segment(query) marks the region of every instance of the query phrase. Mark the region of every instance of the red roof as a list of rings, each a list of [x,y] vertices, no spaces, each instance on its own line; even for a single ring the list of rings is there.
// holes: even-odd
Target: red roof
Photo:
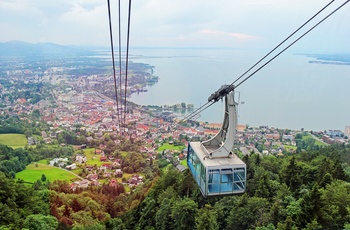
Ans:
[[[147,131],[149,128],[147,125],[139,124],[138,124],[136,128],[144,131]]]
[[[102,165],[106,167],[108,168],[111,168],[112,166],[112,164],[111,164],[106,163]]]

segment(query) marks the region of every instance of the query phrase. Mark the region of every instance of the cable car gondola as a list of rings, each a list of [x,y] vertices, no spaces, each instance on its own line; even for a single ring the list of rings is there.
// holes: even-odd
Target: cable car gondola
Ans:
[[[231,195],[245,192],[246,184],[246,164],[238,157],[233,152],[234,140],[237,124],[237,104],[234,100],[234,85],[224,85],[209,97],[208,101],[216,101],[225,97],[225,113],[223,123],[220,130],[212,139],[201,142],[189,142],[188,145],[187,164],[204,197],[223,195]]]

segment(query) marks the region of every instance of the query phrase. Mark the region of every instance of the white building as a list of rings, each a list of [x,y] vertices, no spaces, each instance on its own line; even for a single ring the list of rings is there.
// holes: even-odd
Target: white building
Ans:
[[[67,168],[65,169],[72,170],[76,169],[76,164],[74,163],[65,167]]]
[[[59,167],[63,167],[67,164],[68,160],[68,158],[54,158],[54,159],[50,161],[49,165],[54,166],[55,164]]]
[[[344,132],[345,136],[349,137],[350,139],[350,126],[345,126],[345,128]]]

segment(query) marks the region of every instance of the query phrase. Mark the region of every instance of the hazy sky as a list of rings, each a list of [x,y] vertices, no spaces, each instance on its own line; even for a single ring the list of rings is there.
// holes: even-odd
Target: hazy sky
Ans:
[[[215,1],[201,0],[132,0],[131,29],[130,46],[204,47],[265,48],[274,46],[331,0],[220,0]],[[109,38],[107,4],[107,0],[0,0],[0,42],[19,40],[30,42],[52,42],[65,45],[90,45],[109,46]],[[348,40],[350,36],[350,4],[348,4],[299,43],[295,49],[320,51],[350,52],[350,46]],[[128,0],[122,0],[122,35],[124,40],[126,33]],[[117,37],[117,0],[111,0],[115,39]],[[332,9],[346,0],[337,0],[332,5]]]

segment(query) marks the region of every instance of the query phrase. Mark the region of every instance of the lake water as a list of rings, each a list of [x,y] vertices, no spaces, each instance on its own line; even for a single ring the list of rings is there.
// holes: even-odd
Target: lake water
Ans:
[[[238,123],[253,126],[265,125],[281,128],[315,130],[337,129],[344,130],[345,125],[350,125],[350,65],[336,65],[314,64],[308,63],[309,60],[315,60],[304,55],[298,55],[291,53],[284,53],[236,89],[236,100],[240,99],[239,114]],[[131,61],[147,63],[154,66],[154,74],[161,78],[157,84],[148,87],[148,92],[132,95],[130,100],[142,105],[170,105],[183,102],[193,104],[198,107],[207,102],[207,98],[223,84],[230,84],[264,55],[266,51],[262,52],[232,49],[134,49],[129,53],[133,54]],[[218,102],[201,114],[199,120],[213,122],[221,122],[223,117],[223,102]]]

